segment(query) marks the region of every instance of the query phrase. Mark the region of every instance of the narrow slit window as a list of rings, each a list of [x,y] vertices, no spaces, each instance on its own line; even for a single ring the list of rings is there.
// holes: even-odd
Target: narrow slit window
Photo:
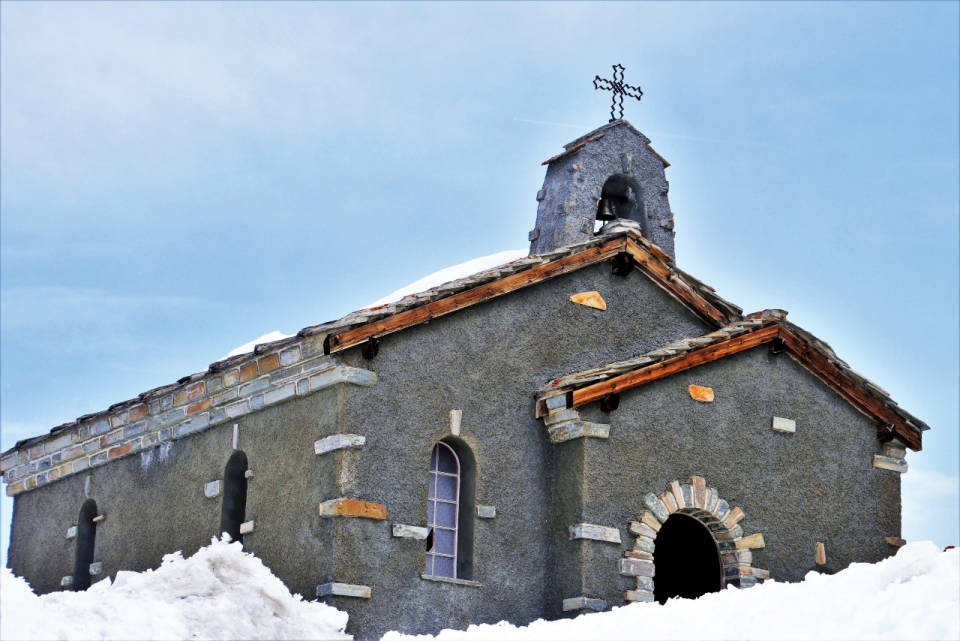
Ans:
[[[90,572],[90,566],[94,561],[96,526],[94,519],[98,514],[98,508],[96,502],[92,499],[87,499],[82,505],[79,515],[78,520],[75,555],[75,562],[72,587],[74,591],[85,591],[91,586],[92,580]]]
[[[444,442],[440,442],[434,447],[431,457],[428,499],[428,526],[431,532],[426,558],[426,574],[440,577],[457,578],[457,559],[460,489],[461,473],[459,458],[454,450]]]
[[[230,457],[225,467],[224,474],[224,489],[221,510],[221,517],[220,532],[229,534],[232,541],[242,541],[241,526],[245,518],[245,509],[247,494],[247,479],[245,474],[248,468],[248,458],[242,450],[236,450]]]

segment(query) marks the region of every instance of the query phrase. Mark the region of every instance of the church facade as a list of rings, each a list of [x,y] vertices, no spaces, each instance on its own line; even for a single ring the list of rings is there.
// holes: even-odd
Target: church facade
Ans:
[[[120,570],[146,570],[177,549],[190,555],[223,531],[240,540],[295,592],[324,600],[350,613],[349,633],[375,639],[388,630],[420,633],[501,620],[521,624],[641,601],[695,596],[731,585],[747,588],[762,580],[797,581],[812,569],[827,572],[888,557],[903,543],[900,538],[900,474],[906,471],[905,449],[919,450],[925,426],[778,309],[746,314],[676,266],[664,160],[628,122],[619,119],[572,143],[547,165],[529,257],[328,323],[306,328],[295,337],[271,343],[23,442],[0,456],[7,493],[15,498],[8,566],[42,592],[83,588]]]

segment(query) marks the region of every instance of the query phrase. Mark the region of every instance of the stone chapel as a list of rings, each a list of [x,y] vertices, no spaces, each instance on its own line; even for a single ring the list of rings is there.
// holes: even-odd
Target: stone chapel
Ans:
[[[348,632],[366,640],[392,630],[420,634],[504,620],[521,624],[645,601],[695,597],[733,585],[745,589],[767,579],[798,581],[810,570],[829,572],[891,556],[900,544],[901,484],[906,448],[919,451],[926,424],[897,405],[881,387],[856,372],[826,345],[774,308],[747,314],[677,266],[665,160],[627,120],[618,119],[574,141],[548,161],[527,257],[269,343],[25,441],[0,456],[6,494],[16,497],[7,566],[41,592],[80,590],[121,570],[146,571],[174,550],[190,555],[224,531],[257,556],[293,591],[348,611]]]

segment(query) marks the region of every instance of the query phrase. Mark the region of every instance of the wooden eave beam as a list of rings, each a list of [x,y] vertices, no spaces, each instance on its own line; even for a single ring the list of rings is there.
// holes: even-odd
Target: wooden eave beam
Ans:
[[[872,396],[858,384],[845,375],[843,371],[786,328],[781,326],[779,336],[783,340],[788,352],[792,355],[807,369],[856,406],[876,419],[893,425],[896,433],[912,449],[919,452],[922,448],[922,434],[919,429],[907,424],[905,420],[890,409],[886,404]]]
[[[404,312],[351,329],[329,334],[329,353],[335,353],[363,343],[370,338],[387,335],[503,295],[544,280],[570,272],[608,259],[625,250],[627,238],[618,238],[611,241],[494,281]]]
[[[767,327],[732,338],[728,340],[691,351],[681,356],[666,360],[573,391],[572,407],[578,407],[598,400],[610,394],[618,393],[692,368],[751,348],[770,341],[778,335],[778,328],[775,324]]]
[[[626,250],[633,258],[641,270],[660,284],[671,294],[704,318],[718,327],[728,324],[732,319],[727,318],[724,314],[686,284],[662,262],[652,258],[650,254],[642,247],[638,243],[628,240]]]
[[[600,382],[585,386],[572,392],[572,407],[579,407],[599,400],[610,394],[618,393],[769,342],[778,337],[783,340],[789,354],[803,366],[854,405],[878,421],[892,424],[898,436],[915,451],[922,450],[922,436],[920,431],[910,425],[881,401],[872,396],[843,373],[839,368],[810,347],[797,336],[781,325],[774,324],[726,341],[691,351],[682,356],[667,360]]]

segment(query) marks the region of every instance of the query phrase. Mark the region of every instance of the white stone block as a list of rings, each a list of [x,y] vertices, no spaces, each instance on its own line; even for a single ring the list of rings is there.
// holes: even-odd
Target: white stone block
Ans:
[[[587,609],[599,612],[607,608],[607,602],[601,599],[591,598],[583,596],[569,598],[564,599],[562,603],[563,611],[571,611]]]
[[[369,599],[371,596],[371,588],[367,586],[332,582],[324,584],[318,586],[316,595],[319,597],[330,596],[343,596]]]
[[[775,416],[772,420],[772,430],[787,433],[795,433],[796,429],[796,421],[789,419]]]
[[[89,571],[91,575],[99,575],[102,570],[102,562],[94,562],[89,565]]]
[[[220,495],[222,491],[222,480],[216,480],[205,484],[204,487],[204,495],[208,498],[212,498]]]
[[[73,584],[73,577],[72,575],[70,576],[64,576],[61,580],[60,585],[63,587],[71,587]]]
[[[900,473],[904,473],[908,471],[908,465],[906,461],[879,455],[875,455],[873,459],[873,467],[876,468],[889,470]]]
[[[496,510],[495,506],[477,505],[476,508],[476,515],[480,518],[491,519],[496,517]]]
[[[319,455],[342,449],[363,447],[365,443],[365,437],[353,434],[336,434],[319,440],[314,443],[315,450],[315,454]]]
[[[419,540],[425,540],[429,533],[429,529],[424,527],[419,527],[396,523],[392,524],[392,536],[399,538],[407,538]]]
[[[69,527],[66,533],[66,538],[69,539],[75,538],[77,535],[77,526],[73,526]]]
[[[462,410],[454,409],[449,411],[450,427],[450,431],[453,436],[460,436],[462,417]]]
[[[578,539],[586,539],[621,544],[620,532],[618,528],[604,526],[594,524],[583,523],[569,526],[569,537],[571,540]]]
[[[254,519],[241,524],[240,529],[240,535],[252,533],[254,531],[255,523]]]

